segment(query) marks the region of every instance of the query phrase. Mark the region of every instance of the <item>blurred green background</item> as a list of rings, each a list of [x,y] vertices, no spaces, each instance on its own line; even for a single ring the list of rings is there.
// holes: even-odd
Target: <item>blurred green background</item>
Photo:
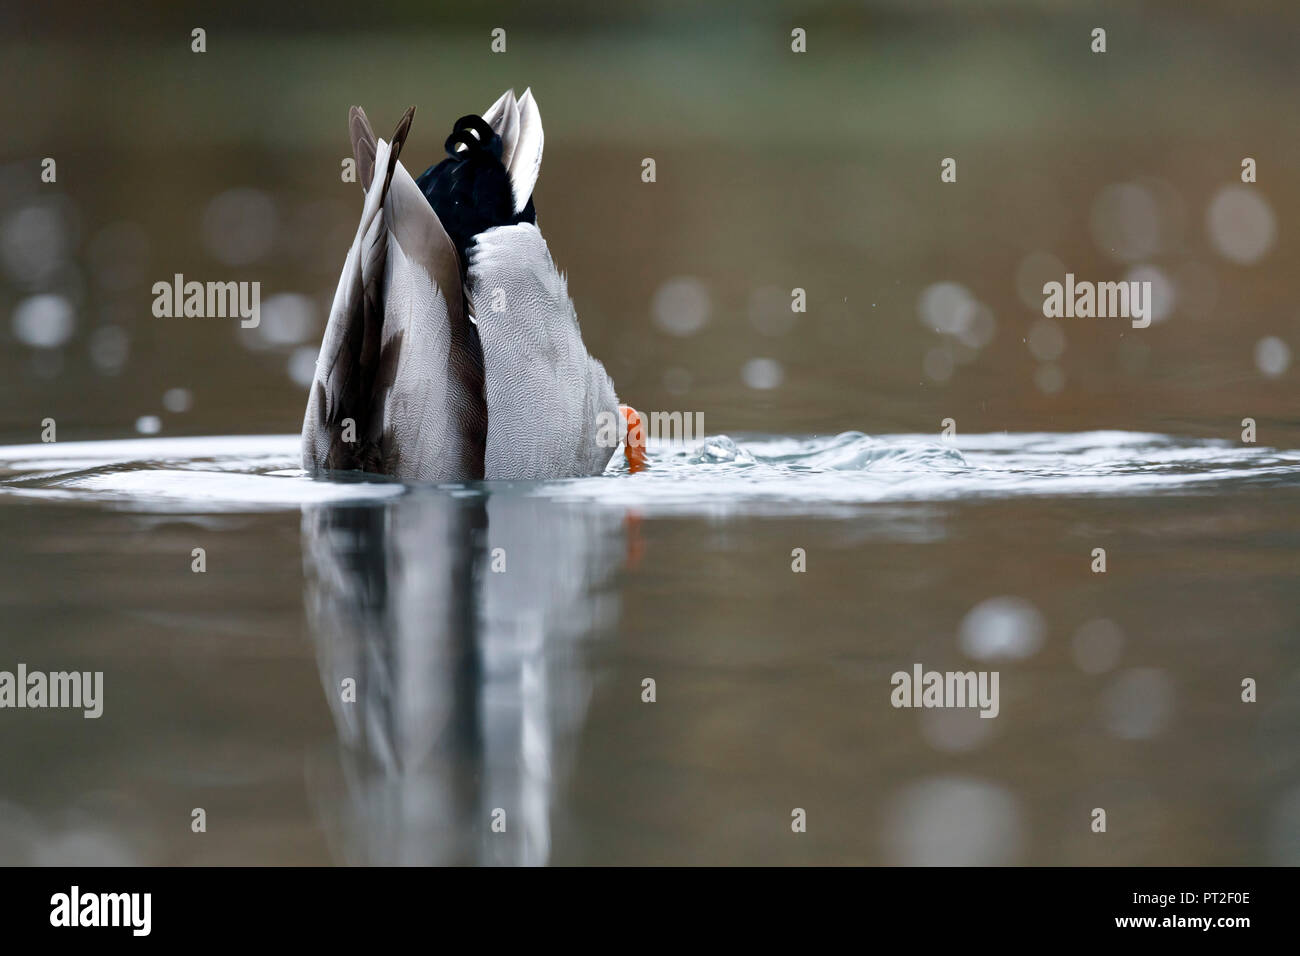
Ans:
[[[1118,428],[1235,438],[1246,415],[1261,422],[1260,443],[1283,445],[1300,438],[1292,392],[1297,317],[1287,214],[1298,198],[1294,3],[861,2],[655,3],[266,3],[7,6],[0,15],[3,140],[0,168],[0,441],[37,441],[41,418],[57,419],[60,439],[127,436],[149,415],[163,434],[291,432],[299,428],[310,364],[361,204],[360,187],[340,180],[348,106],[361,103],[382,132],[415,103],[416,126],[403,158],[415,174],[436,160],[454,118],[486,107],[505,87],[534,89],[546,127],[546,151],[536,196],[541,225],[575,298],[589,348],[608,365],[622,399],[645,409],[703,411],[708,432],[936,431],[947,416],[963,431]],[[1085,280],[1152,279],[1162,319],[1143,331],[1116,319],[1042,321],[1040,283],[1068,271]],[[262,282],[263,327],[245,331],[232,319],[155,319],[150,286],[179,272],[188,279]],[[1259,183],[1240,184],[1241,159],[1257,159]],[[808,53],[790,52],[792,28],[807,29]],[[944,157],[958,160],[958,182],[939,182]],[[58,183],[40,183],[41,161],[57,160]],[[1107,53],[1090,52],[1093,27],[1107,29]],[[206,29],[207,53],[191,53],[191,28]],[[788,310],[793,288],[807,290],[807,313]],[[492,28],[507,29],[507,52],[490,52]],[[657,183],[640,181],[642,158],[656,159]]]

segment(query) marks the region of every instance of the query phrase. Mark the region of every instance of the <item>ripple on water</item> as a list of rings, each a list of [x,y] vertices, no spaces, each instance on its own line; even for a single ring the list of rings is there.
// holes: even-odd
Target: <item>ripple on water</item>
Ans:
[[[890,502],[942,502],[988,498],[1217,494],[1264,485],[1300,486],[1300,453],[1214,440],[1192,440],[1147,433],[1111,432],[966,435],[955,441],[936,441],[933,435],[896,435],[874,438],[855,431],[827,437],[716,436],[692,447],[651,442],[651,467],[632,476],[618,454],[602,477],[549,482],[478,483],[442,486],[442,491],[458,494],[518,494],[595,507],[635,508],[641,513],[762,514],[827,514]],[[78,500],[143,510],[228,511],[289,509],[325,501],[378,500],[431,489],[370,476],[341,475],[315,480],[300,471],[297,435],[135,439],[98,442],[70,442],[0,447],[0,496]]]

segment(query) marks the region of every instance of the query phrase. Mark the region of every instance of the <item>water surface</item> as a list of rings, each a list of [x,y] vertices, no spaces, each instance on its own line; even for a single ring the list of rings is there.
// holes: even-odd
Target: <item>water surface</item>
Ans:
[[[1296,863],[1300,810],[1294,740],[1300,724],[1294,554],[1300,542],[1300,452],[1134,432],[934,436],[715,437],[695,447],[656,446],[647,472],[562,482],[417,486],[351,476],[312,480],[299,471],[295,436],[68,442],[0,448],[5,665],[105,671],[105,712],[98,721],[55,711],[10,711],[0,723],[0,755],[16,772],[0,783],[0,857],[6,862],[259,863],[932,863]],[[998,669],[1001,714],[892,708],[890,674],[919,664],[938,670]],[[1240,702],[1242,677],[1259,681],[1259,703]],[[1089,832],[1092,808],[1108,810],[1108,833]],[[190,833],[192,808],[207,810],[208,833]],[[793,808],[807,811],[808,833],[790,832]],[[1106,573],[1094,573],[1094,548],[1106,549]],[[193,572],[193,548],[204,548],[206,572]],[[656,702],[642,702],[644,679],[655,680]]]

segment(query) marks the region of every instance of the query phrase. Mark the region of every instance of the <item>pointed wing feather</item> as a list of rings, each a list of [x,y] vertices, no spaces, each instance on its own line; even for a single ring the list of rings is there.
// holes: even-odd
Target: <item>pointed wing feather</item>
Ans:
[[[540,170],[544,141],[540,114],[530,88],[516,100],[513,90],[508,90],[483,114],[483,118],[502,138],[502,162],[511,178],[515,214],[522,212],[532,195]]]
[[[508,171],[518,140],[520,118],[518,104],[513,90],[507,90],[483,115],[484,120],[502,139],[502,163]]]
[[[307,470],[365,468],[364,440],[370,418],[366,378],[372,378],[382,320],[382,279],[388,248],[381,213],[385,191],[383,186],[367,191],[360,222],[340,277],[318,357],[303,425],[303,465]],[[396,160],[389,145],[380,140],[376,144],[376,161],[387,167]],[[355,434],[356,441],[346,441],[349,430]]]
[[[369,191],[373,178],[376,156],[376,137],[363,109],[357,106],[352,106],[349,113],[349,129],[355,161],[363,190]]]
[[[413,108],[404,115],[395,132],[392,147],[377,139],[362,217],[339,282],[310,393],[303,431],[303,464],[306,469],[357,469],[416,479],[462,479],[482,476],[486,413],[483,405],[481,358],[473,328],[465,317],[455,248],[398,157],[412,122]],[[365,155],[369,125],[363,112],[355,108],[349,121],[359,159]],[[345,423],[353,421],[354,440],[348,441]],[[374,171],[383,170],[383,181],[374,181]]]
[[[518,139],[507,166],[513,186],[516,213],[522,212],[532,195],[540,172],[544,142],[543,128],[536,102],[529,87],[518,101]]]

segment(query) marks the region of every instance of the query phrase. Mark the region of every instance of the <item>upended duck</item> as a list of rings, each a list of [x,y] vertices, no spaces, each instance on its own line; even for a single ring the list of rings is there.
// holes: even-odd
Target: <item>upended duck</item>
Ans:
[[[352,107],[349,124],[353,151],[365,197],[360,223],[345,262],[318,357],[303,426],[303,466],[307,471],[356,470],[421,481],[556,479],[601,474],[621,442],[634,471],[644,462],[644,439],[638,413],[619,403],[609,375],[584,347],[565,277],[556,270],[537,223],[532,195],[542,160],[543,132],[537,104],[528,89],[519,99],[508,90],[483,114],[460,117],[445,143],[447,157],[414,180],[398,159],[413,120],[414,106],[405,112],[389,143],[376,137],[362,108]]]

